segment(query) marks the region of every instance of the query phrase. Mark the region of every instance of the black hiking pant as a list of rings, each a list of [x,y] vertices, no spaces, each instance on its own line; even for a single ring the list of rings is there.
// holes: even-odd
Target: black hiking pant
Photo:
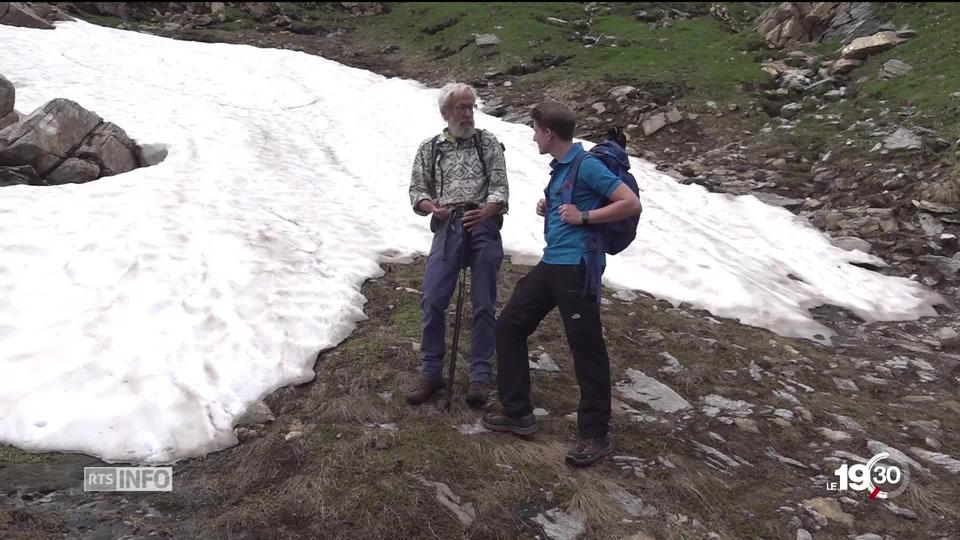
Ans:
[[[527,340],[554,306],[559,308],[568,342],[573,356],[575,371],[580,390],[580,398],[577,421],[581,438],[601,438],[607,435],[611,409],[611,380],[608,355],[602,332],[599,306],[593,293],[584,294],[585,267],[581,265],[552,265],[541,262],[517,283],[509,302],[500,315],[496,323],[497,377],[499,399],[508,417],[518,418],[533,412],[530,396],[531,387]]]

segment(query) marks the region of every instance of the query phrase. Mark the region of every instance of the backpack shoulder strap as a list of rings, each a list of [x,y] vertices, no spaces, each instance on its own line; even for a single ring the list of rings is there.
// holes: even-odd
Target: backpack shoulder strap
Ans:
[[[561,190],[562,204],[571,204],[573,191],[575,185],[578,177],[581,164],[583,160],[587,155],[587,152],[581,152],[573,161],[562,186]]]
[[[430,162],[430,177],[435,187],[437,187],[436,176],[437,148],[437,146],[440,135],[436,135],[431,141]],[[438,198],[442,198],[443,185],[442,187],[442,180],[439,189]]]
[[[488,188],[490,180],[482,149],[482,138],[483,130],[477,130],[473,135],[473,141],[477,151],[481,166],[485,183],[484,186],[484,192]]]

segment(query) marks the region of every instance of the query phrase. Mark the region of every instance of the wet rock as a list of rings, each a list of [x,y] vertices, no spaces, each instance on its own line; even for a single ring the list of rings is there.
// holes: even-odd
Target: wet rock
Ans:
[[[833,381],[837,388],[843,391],[848,392],[859,392],[859,389],[854,382],[847,379],[838,378],[834,377]]]
[[[621,289],[614,292],[613,296],[616,298],[625,302],[632,302],[638,298],[638,295],[631,290],[627,289]]]
[[[886,506],[890,511],[897,515],[906,519],[913,520],[918,520],[917,516],[912,510],[898,506],[892,502],[888,502]]]
[[[932,238],[937,238],[944,230],[944,225],[940,220],[933,216],[925,213],[921,213],[917,215],[921,228],[927,237]]]
[[[951,258],[933,255],[922,255],[916,258],[919,260],[928,263],[943,275],[951,278],[959,272],[960,272],[960,252]]]
[[[948,327],[943,327],[936,332],[936,336],[940,343],[941,348],[951,351],[960,350],[960,334],[952,328]]]
[[[555,362],[549,354],[544,352],[539,355],[539,361],[530,361],[530,368],[532,369],[550,372],[559,372],[560,368]]]
[[[919,201],[915,200],[911,202],[918,208],[925,211],[940,214],[954,214],[960,212],[960,204],[957,205],[940,203],[929,200],[921,200]]]
[[[724,470],[732,468],[737,468],[743,465],[750,465],[749,462],[738,456],[731,457],[710,446],[694,441],[693,442],[695,447],[705,454],[707,464],[718,470]]]
[[[655,133],[667,125],[667,119],[666,115],[662,113],[658,113],[642,121],[641,124],[642,129],[645,136],[649,136]]]
[[[672,389],[638,370],[630,368],[626,370],[630,381],[621,381],[616,384],[616,388],[624,399],[643,403],[658,411],[671,413],[691,408],[691,405]]]
[[[659,511],[654,507],[643,503],[642,499],[633,495],[626,491],[621,489],[611,493],[611,498],[615,500],[624,510],[630,516],[636,518],[647,519],[656,516]]]
[[[468,502],[461,502],[461,497],[452,492],[449,486],[441,482],[430,481],[423,477],[419,476],[414,476],[425,486],[435,490],[435,497],[438,502],[452,512],[465,528],[469,528],[475,520],[477,515],[473,504]]]
[[[799,103],[790,103],[780,108],[780,115],[782,118],[791,119],[797,118],[802,111],[804,107]]]
[[[21,27],[39,29],[54,29],[54,26],[39,16],[34,10],[33,6],[28,3],[14,2],[2,2],[0,5],[0,25],[4,25]]]
[[[754,420],[745,418],[735,418],[734,423],[736,427],[744,431],[751,433],[760,433],[757,424]]]
[[[666,118],[668,122],[672,124],[680,122],[682,119],[682,115],[676,107],[669,109],[666,113]]]
[[[751,414],[753,405],[747,402],[738,400],[731,400],[715,394],[707,395],[703,400],[704,412],[709,416],[717,416],[721,411],[732,416],[740,417],[744,417]]]
[[[777,206],[790,209],[799,207],[804,203],[804,199],[786,197],[771,193],[761,192],[754,192],[749,193],[766,204],[773,206]]]
[[[922,146],[922,141],[921,137],[909,129],[900,127],[883,141],[883,146],[888,150],[919,150]]]
[[[678,360],[668,352],[661,352],[659,356],[663,357],[666,361],[666,365],[659,370],[660,373],[677,374],[683,373],[686,370]]]
[[[914,470],[927,472],[925,468],[921,466],[918,462],[908,457],[907,455],[900,451],[879,441],[869,440],[866,447],[875,455],[884,452],[889,453],[889,459],[899,463],[902,465],[908,465],[914,468]]]
[[[751,378],[756,381],[761,381],[763,371],[752,359],[748,368]]]
[[[872,247],[870,243],[865,240],[855,237],[847,236],[843,237],[832,238],[834,245],[847,251],[859,250],[865,253],[870,253]]]
[[[16,93],[14,85],[1,74],[0,75],[0,119],[5,117],[14,111]],[[0,126],[1,129],[6,126]]]
[[[891,59],[884,63],[880,71],[880,78],[885,79],[891,79],[909,74],[913,69],[913,67],[906,63],[896,59]]]
[[[474,424],[462,424],[456,427],[457,431],[464,435],[475,435],[489,432],[490,431],[483,427],[478,419]]]
[[[621,85],[623,86],[618,86],[611,89],[608,94],[608,97],[613,100],[618,101],[622,98],[625,98],[637,93],[637,89],[635,87],[626,85]]]
[[[818,2],[816,3],[784,3],[776,4],[764,12],[757,20],[757,29],[769,46],[777,48],[797,47],[807,43],[835,40],[845,43],[855,38],[870,35],[880,29],[882,23],[876,16],[874,7],[871,3],[859,2],[848,3]]]
[[[253,427],[266,424],[276,420],[269,407],[265,402],[259,400],[250,404],[244,414],[236,421],[236,426]]]
[[[850,439],[850,435],[846,432],[838,431],[823,427],[817,429],[824,435],[824,437],[833,442],[838,442]]]
[[[852,58],[841,58],[832,64],[829,70],[832,75],[846,75],[853,71],[856,68],[863,65],[865,61]]]
[[[578,512],[568,513],[557,509],[553,509],[540,514],[535,517],[533,521],[541,525],[547,537],[553,540],[573,540],[585,533],[586,529],[583,517]]]
[[[910,452],[927,462],[942,467],[952,473],[956,474],[960,474],[960,460],[955,459],[948,455],[940,453],[932,452],[916,447],[912,447]]]
[[[885,31],[887,32],[879,32],[871,36],[858,38],[854,40],[841,50],[842,57],[848,59],[858,59],[862,60],[873,55],[896,46],[906,40],[897,36],[895,32]]]
[[[495,98],[483,104],[482,111],[486,114],[496,117],[502,117],[507,113],[507,109],[501,98]]]
[[[772,447],[768,447],[763,454],[781,463],[791,465],[799,468],[806,469],[811,469],[808,466],[796,460],[782,455],[775,451]]]
[[[822,497],[804,501],[803,506],[806,509],[811,509],[831,520],[851,527],[854,523],[854,517],[843,511],[838,501],[834,499]]]
[[[489,47],[498,45],[502,43],[502,40],[495,35],[491,34],[481,34],[475,36],[475,44],[479,47]]]

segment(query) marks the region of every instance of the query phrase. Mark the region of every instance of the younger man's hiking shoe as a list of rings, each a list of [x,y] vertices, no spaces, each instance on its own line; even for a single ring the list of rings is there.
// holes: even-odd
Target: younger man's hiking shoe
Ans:
[[[503,415],[485,414],[481,420],[481,425],[490,431],[506,432],[524,436],[533,434],[538,431],[538,427],[535,417],[532,413],[517,419]]]
[[[439,379],[431,381],[421,380],[415,390],[407,394],[406,399],[407,403],[411,405],[419,405],[428,401],[438,392],[444,387],[442,379]]]
[[[473,408],[479,408],[486,404],[489,398],[490,390],[490,385],[483,383],[471,383],[465,399],[468,405]]]
[[[611,445],[607,437],[602,438],[588,439],[583,440],[578,446],[570,450],[566,456],[566,461],[572,465],[577,466],[584,467],[592,465],[611,453],[612,449]]]

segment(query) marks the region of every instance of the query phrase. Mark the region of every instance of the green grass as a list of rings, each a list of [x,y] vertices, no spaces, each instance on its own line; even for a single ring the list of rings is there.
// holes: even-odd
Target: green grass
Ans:
[[[960,32],[954,30],[960,26],[960,5],[937,3],[919,5],[891,4],[878,7],[880,19],[892,21],[897,29],[906,24],[917,31],[918,35],[887,51],[869,58],[867,62],[850,74],[848,87],[854,95],[843,102],[832,103],[819,113],[825,115],[839,115],[842,124],[835,126],[807,119],[799,123],[795,130],[777,134],[783,141],[802,150],[826,151],[831,148],[840,153],[859,150],[842,145],[846,139],[874,142],[863,134],[843,131],[856,120],[876,116],[879,110],[885,108],[895,111],[905,106],[916,106],[921,115],[915,122],[939,131],[950,140],[960,137],[960,99],[950,97],[952,93],[960,91],[960,63],[954,59],[960,54]],[[915,69],[907,75],[891,80],[882,80],[877,76],[884,62],[895,58],[910,64]],[[826,42],[812,48],[808,52],[835,58],[839,56],[837,42]]]
[[[359,358],[367,358],[374,359],[378,358],[382,348],[381,343],[375,339],[369,339],[362,337],[351,337],[336,348],[348,356]]]
[[[960,133],[958,122],[960,118],[960,99],[952,98],[951,94],[960,91],[960,35],[960,4],[934,3],[908,5],[897,3],[881,5],[880,13],[882,18],[892,20],[897,27],[906,24],[917,31],[918,35],[890,50],[870,58],[866,64],[854,72],[855,76],[869,76],[870,80],[863,84],[862,94],[871,100],[882,99],[888,100],[895,106],[916,105],[933,118],[935,127],[949,128],[955,135]],[[914,68],[910,74],[887,81],[880,80],[876,75],[883,63],[894,58],[906,62]]]
[[[97,15],[84,13],[84,14],[77,17],[92,24],[106,27],[115,28],[124,23],[125,21],[118,17]]]
[[[597,77],[606,74],[628,78],[666,82],[686,86],[702,96],[711,96],[718,99],[734,97],[738,83],[762,82],[763,75],[749,57],[740,52],[748,48],[752,35],[729,33],[713,19],[704,17],[674,22],[670,28],[651,28],[649,24],[634,20],[607,16],[594,25],[594,31],[627,39],[630,43],[627,47],[588,49],[578,59],[577,64],[589,76]]]
[[[526,80],[544,82],[607,78],[664,83],[691,89],[692,94],[720,99],[734,99],[738,83],[762,81],[763,75],[749,57],[740,52],[755,46],[756,38],[752,32],[733,33],[709,16],[672,22],[671,28],[651,28],[650,24],[636,20],[630,12],[635,8],[619,7],[614,13],[594,16],[588,34],[592,36],[616,36],[617,47],[604,46],[586,47],[568,39],[586,18],[582,5],[571,3],[468,3],[410,3],[396,6],[392,13],[355,23],[358,38],[375,43],[393,43],[433,60],[472,41],[474,34],[493,33],[503,41],[499,46],[483,50],[471,44],[441,61],[467,75],[477,77],[490,70],[503,70],[521,63],[530,64],[538,54],[555,54],[573,57],[568,64],[529,75]],[[422,30],[455,20],[451,26],[430,35]],[[559,25],[547,22],[548,16],[566,20],[569,24]]]
[[[836,39],[829,39],[806,49],[808,53],[820,56],[838,56],[840,51],[842,48],[842,43]]]
[[[225,18],[223,23],[213,23],[207,28],[230,31],[235,31],[253,28],[256,24],[249,14],[235,7],[226,7],[224,11]]]
[[[49,462],[52,459],[46,454],[33,453],[27,452],[11,446],[0,445],[0,463],[7,464],[40,464]]]
[[[411,293],[405,293],[395,305],[391,318],[392,326],[400,337],[414,339],[419,339],[421,331],[421,311],[419,301],[421,296]]]

